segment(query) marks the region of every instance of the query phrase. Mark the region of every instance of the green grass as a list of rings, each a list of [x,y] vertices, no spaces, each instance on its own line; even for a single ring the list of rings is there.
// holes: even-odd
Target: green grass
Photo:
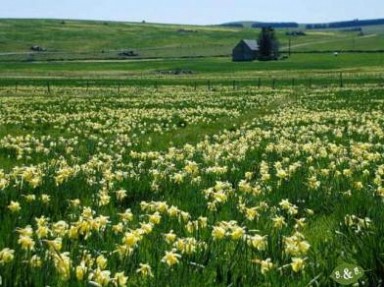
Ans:
[[[187,59],[176,58],[123,61],[24,61],[5,57],[0,64],[0,172],[0,183],[5,185],[0,191],[0,249],[13,248],[15,257],[12,262],[0,262],[0,275],[4,286],[22,285],[89,286],[88,276],[98,268],[91,262],[84,280],[76,278],[75,269],[88,253],[93,259],[102,254],[108,257],[108,270],[125,272],[129,277],[129,286],[307,286],[336,286],[329,276],[341,261],[358,264],[365,270],[364,285],[375,286],[381,283],[383,271],[383,249],[382,238],[384,233],[381,185],[382,181],[383,79],[384,53],[342,53],[337,57],[329,53],[295,53],[285,61],[241,63],[233,63],[228,56]],[[199,40],[206,56],[219,46],[223,49],[255,30],[187,26],[182,28],[199,31],[185,34],[176,33],[180,26],[82,21],[32,20],[0,20],[0,49],[26,50],[30,42],[37,40],[71,59],[78,57],[106,57],[97,51],[108,44],[113,50],[138,40],[150,55],[166,55],[181,46],[179,55],[190,54],[194,49],[192,43]],[[64,220],[74,228],[79,221],[87,224],[81,210],[91,207],[95,216],[104,215],[111,222],[101,229],[91,230],[87,240],[81,230],[78,239],[65,234],[50,233],[47,239],[62,238],[63,245],[60,256],[34,234],[35,250],[22,250],[17,230],[29,224],[36,230],[35,217],[46,216],[53,231],[55,221]],[[119,258],[116,248],[123,243],[124,234],[139,229],[155,211],[141,209],[141,201],[163,201],[191,214],[190,223],[202,216],[207,217],[207,226],[191,231],[187,230],[187,222],[161,211],[162,221],[154,226],[153,232],[144,235],[127,258]],[[294,52],[320,48],[332,52],[337,42],[346,49],[355,35],[334,31],[318,31],[293,41]],[[164,242],[164,234],[173,229],[179,238],[189,237],[205,243],[206,247],[189,254],[183,253],[179,263],[172,267],[160,262],[165,252],[175,247]],[[248,236],[258,234],[267,236],[267,249],[258,251],[243,240],[232,240],[228,230],[225,240],[212,239],[212,229],[222,221],[236,220]],[[208,205],[215,197],[205,196],[205,191],[219,183],[226,182],[233,188],[226,201],[217,201],[217,210],[211,210]],[[291,253],[284,245],[285,238],[293,235],[300,230],[311,248],[301,254]],[[130,207],[134,215],[133,221],[125,224],[123,233],[115,234],[111,226],[121,221],[119,214]],[[140,262],[152,265],[155,278],[143,278],[136,272]],[[70,278],[65,278],[58,267],[63,261],[66,250],[72,262]],[[354,43],[368,49],[377,49],[379,34]],[[372,224],[369,228],[358,221],[349,226],[344,222],[348,215],[371,219]],[[290,264],[292,257],[305,257],[304,271],[294,272]],[[263,274],[255,259],[272,259],[275,267]],[[278,215],[283,215],[288,225],[276,230],[271,219]],[[259,219],[251,220],[245,216],[244,208],[258,207]],[[279,203],[286,199],[295,206],[297,213],[289,214]],[[30,260],[34,254],[41,256],[42,267],[32,267]],[[267,163],[270,180],[262,179],[261,161]],[[22,207],[19,213],[11,213],[10,201],[18,201]],[[82,39],[86,37],[76,52],[70,50],[74,40]],[[120,202],[117,198],[117,189],[127,190],[127,197]],[[239,189],[243,179],[252,187],[252,192]],[[189,174],[186,166],[197,163],[198,172]],[[296,219],[305,217],[306,227],[295,227]],[[80,207],[70,207],[70,199],[81,199]],[[99,204],[106,191],[111,197],[109,203]],[[177,70],[189,70],[191,74],[166,74]],[[43,203],[42,193],[52,196],[50,203]],[[278,169],[284,169],[289,176],[281,180]],[[27,195],[36,195],[35,201],[27,202]],[[311,187],[312,176],[321,184]],[[208,170],[227,167],[223,173]],[[175,180],[179,174],[184,176],[181,183]],[[64,175],[64,181],[56,181],[58,175]],[[33,184],[41,175],[41,180],[34,189]],[[96,37],[97,33],[107,36],[102,40]],[[121,34],[131,35],[122,39]]]
[[[250,28],[238,29],[222,27],[205,26],[172,25],[145,23],[113,22],[61,20],[38,20],[22,19],[18,20],[6,19],[0,19],[0,61],[64,60],[73,59],[119,59],[118,52],[124,50],[135,50],[142,57],[146,58],[155,57],[191,57],[225,55],[230,55],[232,48],[243,38],[257,39],[260,30]],[[334,30],[330,31],[308,31],[306,37],[292,37],[292,51],[298,51],[373,50],[379,49],[383,46],[384,38],[383,33],[369,33],[365,36],[359,38],[355,32],[341,32]],[[287,50],[288,38],[285,34],[286,29],[281,29],[276,32],[283,51]],[[32,45],[38,45],[47,49],[47,52],[33,53],[29,50]]]
[[[0,51],[23,52],[28,52],[29,47],[34,44],[42,46],[53,52],[69,53],[75,57],[79,53],[86,53],[101,54],[102,49],[106,52],[128,49],[133,49],[143,56],[182,55],[193,55],[193,49],[199,55],[199,50],[212,50],[225,45],[227,54],[232,46],[236,44],[239,39],[257,36],[256,30],[239,30],[212,27],[169,25],[110,22],[74,21],[65,21],[65,25],[58,20],[2,20],[2,26],[7,27],[0,35]],[[191,32],[179,32],[180,28]],[[114,55],[116,58],[117,51]]]
[[[179,59],[148,60],[144,61],[137,60],[131,61],[73,62],[46,62],[24,63],[4,63],[0,64],[0,74],[4,77],[73,77],[94,78],[115,78],[120,76],[126,78],[133,77],[151,76],[159,78],[193,78],[206,77],[207,75],[218,76],[233,76],[240,75],[244,77],[265,74],[265,72],[286,75],[286,70],[296,74],[312,72],[346,71],[357,72],[380,72],[381,68],[384,64],[384,54],[378,53],[341,53],[337,58],[331,53],[325,54],[294,54],[286,60],[266,62],[232,62],[230,58]],[[175,71],[178,69],[190,71],[193,73],[176,77],[174,75],[167,75],[160,72]]]
[[[383,97],[381,89],[363,85],[349,89],[283,89],[279,90],[248,88],[192,91],[183,86],[170,86],[162,88],[125,88],[119,96],[94,87],[88,92],[70,86],[65,94],[45,95],[38,87],[24,86],[8,94],[1,90],[0,112],[1,167],[6,175],[0,174],[9,184],[0,191],[0,250],[12,248],[15,256],[13,260],[0,265],[0,272],[4,286],[27,285],[88,286],[89,276],[77,280],[75,269],[88,253],[93,259],[102,254],[109,259],[106,269],[112,272],[124,271],[129,278],[129,286],[261,286],[307,286],[309,282],[323,286],[336,286],[330,277],[332,270],[342,261],[358,264],[365,270],[364,285],[378,286],[382,275],[383,246],[381,239],[384,233],[382,199],[377,190],[380,184],[375,178],[382,179],[383,149],[380,131],[383,127]],[[160,208],[161,222],[154,225],[152,233],[144,234],[127,258],[119,258],[115,249],[124,242],[125,233],[140,229],[140,223],[145,223],[156,209],[141,209],[142,201],[165,202],[189,213],[191,223],[201,216],[207,217],[207,226],[191,231],[187,230],[188,220],[173,217]],[[34,233],[31,237],[36,241],[35,250],[25,251],[18,242],[18,229],[30,224],[37,233],[35,217],[43,216],[50,219],[47,225],[52,231],[46,239],[62,238],[61,256]],[[183,253],[179,263],[170,268],[160,260],[173,246],[164,242],[164,234],[172,230],[181,238],[189,237],[205,243],[206,248],[198,248],[191,254]],[[229,232],[224,239],[213,239],[212,230],[223,221],[236,220],[247,236],[266,235],[267,247],[258,251],[243,239],[233,240]],[[60,234],[53,225],[61,219],[76,229],[78,222],[87,223],[100,215],[108,216],[109,223],[103,229],[92,229],[87,240],[82,233],[75,239],[67,233]],[[217,203],[217,210],[210,210],[207,205],[212,199],[203,192],[220,182],[227,182],[233,189],[226,201]],[[295,256],[285,245],[286,238],[294,236],[301,231],[299,240],[310,245],[308,250]],[[121,221],[119,214],[130,208],[135,217],[125,225],[123,233],[115,234],[111,227]],[[135,270],[144,262],[151,264],[154,278],[141,278]],[[59,267],[67,251],[72,264],[70,278],[65,278]],[[197,163],[198,173],[187,174],[179,184],[173,180],[175,175],[184,173],[191,162]],[[344,218],[350,215],[371,219],[371,227],[366,227],[359,221],[347,226]],[[292,257],[305,257],[304,271],[294,272],[290,264]],[[274,268],[263,274],[256,260],[271,258]],[[244,207],[258,207],[259,219],[249,220],[242,211]],[[272,219],[277,215],[283,215],[287,224],[280,229],[273,227]],[[35,189],[30,184],[32,177],[39,177],[39,173],[32,174],[35,167],[41,171],[42,180]],[[268,164],[269,181],[261,178],[261,161]],[[22,208],[18,213],[12,213],[8,207],[11,201],[18,201]],[[33,255],[41,255],[42,267],[32,267],[30,261]],[[297,212],[290,215],[280,202],[287,199]],[[212,174],[207,168],[225,166],[229,169],[222,174]],[[111,197],[109,203],[100,205],[98,198],[106,190]],[[127,189],[127,198],[121,201],[116,199],[116,190]],[[82,211],[87,206],[94,211],[93,218],[85,220]],[[65,171],[70,175],[64,181],[55,183],[55,177]],[[238,185],[245,180],[255,191],[243,191]],[[279,178],[277,171],[282,168],[290,172],[285,179]],[[321,185],[312,188],[308,180],[314,175]],[[296,219],[305,218],[306,227],[295,227]],[[50,203],[42,203],[41,194],[51,195]],[[70,201],[77,198],[82,202],[79,207],[70,206]],[[27,203],[26,195],[36,194],[36,200]],[[92,261],[87,272],[96,272],[97,266]],[[81,169],[71,176],[71,169]],[[358,181],[363,185],[360,189],[355,188]],[[159,191],[150,190],[154,183]],[[252,172],[251,177],[245,176],[245,172]],[[307,207],[315,211],[312,216]],[[48,153],[41,153],[44,146]]]

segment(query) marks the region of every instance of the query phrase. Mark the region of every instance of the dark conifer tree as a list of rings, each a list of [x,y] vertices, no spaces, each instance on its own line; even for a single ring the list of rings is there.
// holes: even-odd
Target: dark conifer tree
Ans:
[[[277,39],[275,33],[274,29],[270,27],[263,27],[260,32],[258,40],[259,50],[259,60],[274,60],[278,59],[279,53],[279,44]]]

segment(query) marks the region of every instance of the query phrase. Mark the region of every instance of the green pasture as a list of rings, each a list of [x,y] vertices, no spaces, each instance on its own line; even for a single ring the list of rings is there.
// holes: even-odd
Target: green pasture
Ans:
[[[60,20],[0,19],[0,62],[9,61],[38,61],[82,59],[162,58],[187,57],[229,56],[233,48],[240,39],[256,39],[259,33],[259,29],[245,28],[241,29],[215,26],[201,26],[173,25],[144,23]],[[288,51],[289,40],[291,44],[291,51],[296,52],[321,51],[365,50],[380,50],[384,43],[384,35],[380,31],[380,26],[375,28],[367,29],[363,36],[359,36],[357,32],[343,32],[335,30],[317,31],[305,31],[306,36],[288,37],[285,33],[289,30],[283,29],[278,29],[277,34],[282,51]],[[120,51],[134,51],[139,55],[131,57],[118,56]],[[37,45],[47,50],[43,52],[32,52],[29,47]]]
[[[296,286],[339,286],[330,277],[334,269],[342,263],[354,264],[364,270],[358,286],[380,286],[383,281],[383,162],[384,53],[373,52],[381,49],[384,39],[379,27],[373,27],[361,37],[354,32],[328,31],[308,31],[307,36],[291,38],[291,55],[284,60],[265,62],[232,62],[229,53],[240,38],[257,38],[257,30],[213,27],[85,21],[35,20],[0,20],[0,222],[0,285],[9,286]],[[119,60],[117,52],[130,49],[137,51],[142,59]],[[288,52],[286,30],[278,30],[283,52]],[[165,234],[173,231],[181,244],[171,244],[165,241]],[[48,52],[30,53],[29,47],[35,44],[47,48]],[[44,235],[36,218],[45,218],[49,232]],[[164,260],[169,251],[179,255],[173,265]],[[144,208],[156,202],[167,202],[167,212],[162,208]],[[173,218],[171,206],[191,216]],[[142,263],[149,263],[153,277],[139,270]],[[229,227],[221,239],[213,232],[220,226]],[[122,215],[127,210],[134,215],[128,223]],[[234,228],[241,229],[244,234],[238,238]],[[128,239],[133,233],[138,241],[133,243]],[[118,276],[127,276],[125,284]],[[152,231],[145,231],[149,221]],[[28,224],[34,230],[29,235]],[[294,264],[299,258],[303,265]],[[286,221],[279,226],[279,218]],[[126,197],[120,198],[122,189]]]
[[[266,71],[299,71],[346,70],[365,71],[380,68],[384,63],[384,54],[378,53],[340,53],[337,57],[332,53],[315,54],[293,54],[288,59],[276,61],[232,62],[229,57],[193,59],[165,59],[143,60],[109,61],[89,61],[47,62],[21,63],[4,63],[0,64],[0,73],[4,76],[8,74],[32,75],[35,74],[43,76],[49,75],[54,76],[59,72],[71,77],[71,73],[104,73],[113,72],[122,72],[128,74],[152,74],[158,72],[174,71],[178,69],[186,71],[190,71],[194,74],[205,74],[209,73],[220,74],[243,73],[262,73]]]
[[[227,57],[219,57],[187,59],[166,59],[111,61],[20,62],[4,63],[0,64],[0,86],[16,88],[23,85],[42,86],[54,91],[56,87],[69,87],[74,86],[86,88],[93,86],[108,86],[113,87],[117,90],[126,86],[150,86],[157,87],[163,85],[186,85],[192,88],[204,87],[210,89],[220,85],[229,85],[235,89],[244,86],[268,86],[273,88],[302,85],[307,86],[342,86],[352,84],[367,84],[382,85],[384,81],[383,67],[384,63],[384,54],[378,53],[340,53],[337,57],[332,53],[297,53],[284,60],[267,62],[233,62]]]
[[[37,87],[22,87],[9,93],[1,90],[1,141],[0,157],[6,180],[11,183],[0,192],[0,217],[3,223],[0,227],[0,250],[7,248],[14,250],[14,260],[0,265],[0,273],[5,286],[26,286],[46,284],[60,286],[87,286],[103,281],[94,275],[99,263],[90,264],[81,280],[75,271],[87,253],[94,259],[102,254],[109,261],[105,269],[111,271],[111,277],[123,270],[128,277],[128,286],[338,286],[330,277],[334,268],[344,261],[363,268],[364,275],[358,283],[362,286],[375,286],[381,283],[383,252],[382,237],[384,232],[382,198],[376,191],[383,164],[382,121],[383,94],[381,88],[368,88],[363,85],[356,88],[309,90],[304,89],[273,91],[268,89],[193,91],[181,87],[122,89],[120,95],[93,87],[89,91],[71,88],[68,93],[48,95]],[[153,212],[143,212],[140,206],[142,201],[166,202],[190,213],[192,222],[200,216],[207,216],[208,226],[191,232],[187,231],[186,224],[163,213],[160,224],[154,224],[152,233],[143,235],[131,254],[121,258],[116,251],[125,235],[113,233],[112,227],[119,222],[121,213],[130,208],[134,215],[133,221],[126,224],[126,234],[141,225]],[[50,222],[46,225],[54,231],[54,223],[64,220],[71,226],[81,219],[82,207],[91,207],[97,215],[107,216],[109,221],[105,230],[92,231],[87,239],[82,233],[76,238],[55,233],[41,239],[37,237],[35,218],[45,216]],[[249,236],[256,234],[266,235],[268,248],[258,250],[241,240],[234,240],[229,236],[220,240],[213,238],[212,231],[221,221],[236,220]],[[191,254],[183,252],[179,263],[169,266],[160,260],[172,247],[164,241],[164,234],[172,230],[181,238],[189,237],[207,243],[207,248],[198,248]],[[184,170],[185,159],[172,158],[172,150],[196,148],[209,147],[206,152],[194,152],[190,159],[199,164],[201,183],[197,185],[188,177],[181,183],[172,182],[173,175]],[[203,192],[219,181],[228,181],[236,191],[214,211],[207,209]],[[290,254],[285,247],[285,240],[298,232],[302,234],[301,243],[310,245],[308,252],[299,253],[305,263],[302,270],[293,271]],[[27,183],[13,181],[15,166],[32,167],[45,162],[41,184],[34,189]],[[93,155],[98,158],[103,169],[88,174],[82,171],[69,177],[62,183],[56,185],[54,179],[60,171],[87,163]],[[97,197],[110,172],[118,175],[120,171],[132,171],[132,176],[118,180],[109,178],[111,201],[108,205],[99,205]],[[18,234],[28,223],[33,227],[36,244],[33,250],[24,250]],[[204,158],[223,146],[223,151],[213,163],[228,166],[229,170],[220,176],[203,171],[214,165]],[[251,186],[261,185],[261,194],[244,193],[238,187],[246,172],[252,172]],[[250,208],[265,202],[270,207],[257,209],[260,214],[257,220],[248,220],[238,207],[243,202]],[[276,166],[282,163],[284,168],[293,167],[298,161],[300,167],[284,180],[277,178]],[[268,162],[271,181],[260,181],[260,161]],[[137,271],[140,263],[150,263],[154,277],[143,277]],[[268,272],[261,273],[257,260],[271,258],[274,265]],[[159,160],[137,159],[132,152],[159,153]],[[154,168],[165,176],[156,182],[160,189],[156,192],[151,190]],[[296,215],[287,213],[279,204],[286,199],[298,210]],[[280,229],[274,228],[272,218],[283,215],[288,225]],[[69,276],[59,268],[67,253],[71,260]],[[53,250],[48,244],[58,236],[62,241],[61,251]],[[115,199],[115,189],[127,189],[127,196],[122,202]],[[132,130],[124,130],[135,117],[135,110],[143,110]],[[11,201],[20,201],[21,209],[17,214],[8,207]],[[315,189],[307,184],[314,174],[321,185]],[[194,120],[188,122],[184,111],[195,109]],[[241,152],[243,148],[247,150],[243,157],[226,158],[230,153]],[[345,219],[352,215],[363,221],[349,225]],[[50,149],[45,155],[34,145],[38,142]],[[305,226],[298,228],[293,226],[299,218],[305,218]],[[53,160],[59,158],[67,159],[68,165],[62,167]],[[51,196],[51,201],[45,205],[40,199],[43,194]],[[121,141],[127,133],[132,141],[132,147]],[[74,198],[81,201],[80,208],[69,205]],[[41,259],[41,267],[33,265],[33,255]],[[25,196],[36,194],[36,201],[27,202]],[[87,177],[98,179],[100,183],[89,185]],[[210,108],[219,108],[226,113],[214,114],[215,109],[203,112]],[[99,286],[115,286],[112,282],[106,281]],[[8,138],[14,138],[12,147],[6,144]],[[162,126],[161,130],[153,130],[151,126]],[[155,115],[153,107],[163,112]],[[239,116],[229,116],[234,110]],[[315,213],[307,213],[307,207]],[[363,187],[355,188],[359,182]],[[19,151],[25,152],[18,158]]]

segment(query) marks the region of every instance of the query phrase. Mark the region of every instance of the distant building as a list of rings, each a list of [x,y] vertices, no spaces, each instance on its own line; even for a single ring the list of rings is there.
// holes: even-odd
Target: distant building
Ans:
[[[251,61],[255,60],[258,56],[258,54],[259,48],[256,40],[243,39],[233,48],[232,53],[232,60],[235,61]]]

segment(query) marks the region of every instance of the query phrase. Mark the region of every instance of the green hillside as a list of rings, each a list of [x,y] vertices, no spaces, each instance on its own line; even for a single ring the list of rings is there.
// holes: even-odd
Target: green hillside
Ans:
[[[90,21],[57,20],[0,19],[0,61],[64,60],[69,59],[111,59],[136,58],[221,56],[230,55],[232,48],[241,38],[257,38],[259,30],[250,28],[234,28],[211,26],[168,25],[164,24]],[[369,28],[363,36],[358,36],[357,32],[323,31],[306,31],[306,36],[291,37],[292,51],[296,52],[346,50],[373,50],[384,49],[384,35],[380,26],[374,29]],[[279,29],[278,36],[283,52],[288,46],[287,29]],[[43,52],[34,52],[29,49],[34,44],[47,50]],[[120,54],[125,51],[137,56]]]

